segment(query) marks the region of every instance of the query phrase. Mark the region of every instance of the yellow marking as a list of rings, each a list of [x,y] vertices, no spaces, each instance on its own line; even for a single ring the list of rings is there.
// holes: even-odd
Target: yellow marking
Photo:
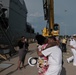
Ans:
[[[7,59],[6,56],[5,56],[1,54],[0,53],[0,57],[6,60]]]

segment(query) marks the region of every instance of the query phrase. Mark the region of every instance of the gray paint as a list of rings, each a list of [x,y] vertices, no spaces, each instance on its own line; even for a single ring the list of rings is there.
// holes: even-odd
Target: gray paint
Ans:
[[[32,39],[35,35],[36,34],[31,34],[26,32],[26,28],[27,16],[27,10],[24,0],[23,1],[19,0],[0,0],[1,1],[2,1],[3,6],[8,9],[8,12],[7,11],[6,16],[8,14],[8,16],[7,16],[9,20],[9,27],[7,31],[7,35],[8,35],[11,41],[13,41],[18,38],[19,38],[24,35],[24,36],[28,38],[29,37],[31,36]]]

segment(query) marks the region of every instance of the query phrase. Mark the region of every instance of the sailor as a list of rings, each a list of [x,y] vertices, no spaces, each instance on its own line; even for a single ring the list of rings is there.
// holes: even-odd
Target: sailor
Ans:
[[[70,63],[72,60],[73,62],[73,66],[76,66],[76,34],[73,34],[73,36],[70,40],[70,45],[68,45],[72,48],[71,49],[73,55],[71,57],[67,58],[67,62]]]
[[[56,45],[54,44],[56,40],[55,39],[54,37],[51,37],[48,39],[50,43],[54,45],[55,46],[52,46],[44,50],[40,53],[40,52],[37,54],[41,55],[48,56],[48,62],[49,66],[46,72],[45,71],[45,75],[60,75],[62,67],[62,52],[58,45]]]

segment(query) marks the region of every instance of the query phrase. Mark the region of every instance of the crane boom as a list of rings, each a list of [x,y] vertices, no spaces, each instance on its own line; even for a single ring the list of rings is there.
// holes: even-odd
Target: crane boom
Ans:
[[[54,2],[53,1],[55,0],[50,0],[49,11],[50,12],[49,17],[50,17],[49,22],[49,27],[50,25],[49,29],[50,27],[53,31],[54,21]]]
[[[44,28],[42,33],[44,37],[45,36],[54,35],[59,35],[59,28],[58,30],[59,26],[57,23],[55,26],[54,21],[54,0],[43,0],[43,4],[44,14],[44,19],[47,20],[48,25],[47,23],[48,26],[49,24],[48,28]],[[56,28],[57,28],[57,29],[56,30]],[[54,31],[54,29],[55,29],[55,30]]]

